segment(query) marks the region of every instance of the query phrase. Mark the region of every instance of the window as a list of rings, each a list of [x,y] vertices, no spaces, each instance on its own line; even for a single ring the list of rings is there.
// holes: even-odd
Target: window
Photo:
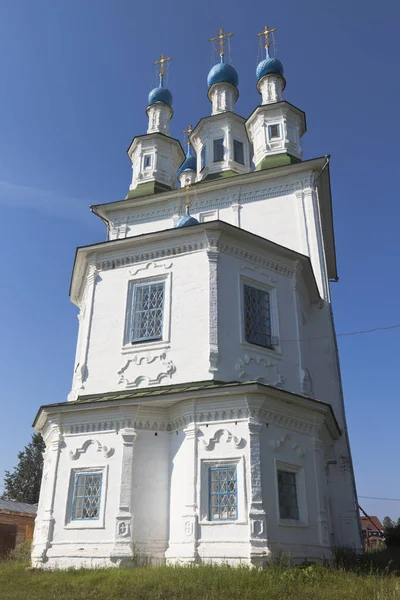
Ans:
[[[297,496],[296,473],[282,470],[277,470],[278,484],[279,505],[280,519],[286,519],[299,520],[299,513]]]
[[[102,482],[102,473],[97,472],[91,473],[75,473],[74,493],[72,509],[72,520],[92,520],[99,519]]]
[[[225,467],[211,467],[209,470],[209,520],[237,520],[237,470],[236,466],[227,466]]]
[[[149,155],[144,155],[144,168],[149,168],[151,165],[151,155],[147,154]]]
[[[217,139],[213,140],[213,160],[214,162],[223,161],[224,159],[224,138],[219,138],[221,139]]]
[[[206,145],[203,145],[202,149],[201,150],[201,170],[205,168],[206,164]]]
[[[165,285],[164,282],[154,282],[145,284],[138,284],[134,286],[132,316],[132,325],[131,342],[150,340],[162,339],[163,320],[164,296]]]
[[[270,297],[269,292],[255,288],[248,285],[244,285],[244,316],[245,338],[247,342],[267,347],[272,347],[271,330]]]
[[[241,164],[244,164],[244,150],[243,143],[239,141],[235,140],[233,140],[234,157],[234,161]]]
[[[278,124],[268,125],[268,131],[269,139],[275,138],[279,138],[280,136],[280,125]]]

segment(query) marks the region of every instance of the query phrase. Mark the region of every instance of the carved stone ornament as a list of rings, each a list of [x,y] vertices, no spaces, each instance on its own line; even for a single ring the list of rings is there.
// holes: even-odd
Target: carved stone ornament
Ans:
[[[302,394],[307,397],[314,398],[313,381],[308,369],[302,369],[301,371],[302,383],[301,381],[302,389]]]
[[[281,439],[275,440],[270,440],[270,447],[276,452],[280,450],[286,443],[286,442],[290,442],[292,438],[291,437],[290,435],[286,433]],[[294,450],[299,457],[300,458],[304,457],[305,453],[305,450],[299,445],[295,443],[292,446],[292,450]]]
[[[243,438],[235,436],[227,429],[220,429],[216,431],[213,437],[206,439],[201,437],[200,440],[203,445],[205,450],[209,451],[213,450],[217,443],[233,443],[235,448],[241,448],[245,446],[246,442]]]
[[[146,264],[136,268],[136,269],[129,270],[129,275],[134,276],[135,276],[141,271],[145,271],[147,272],[152,270],[161,269],[169,269],[171,268],[173,264],[172,262],[166,263],[159,263],[152,261]]]
[[[265,358],[258,355],[251,355],[247,353],[242,357],[239,357],[235,365],[235,369],[240,379],[246,378],[248,380],[253,380],[280,388],[284,383],[284,378],[279,371],[276,365]]]
[[[127,521],[118,521],[117,524],[117,535],[120,537],[125,537],[129,536],[130,532],[130,523]]]
[[[93,439],[89,439],[84,442],[81,447],[76,449],[75,451],[71,450],[69,453],[70,460],[77,460],[81,455],[85,453],[90,445],[93,444],[96,446],[96,451],[103,453],[104,458],[110,458],[114,454],[115,450],[114,448],[108,448],[104,446],[98,441]]]
[[[126,388],[138,388],[141,384],[154,385],[160,384],[163,379],[172,377],[176,370],[174,363],[168,360],[165,352],[158,354],[137,355],[128,359],[122,368],[118,371],[119,379],[119,384],[124,384]]]

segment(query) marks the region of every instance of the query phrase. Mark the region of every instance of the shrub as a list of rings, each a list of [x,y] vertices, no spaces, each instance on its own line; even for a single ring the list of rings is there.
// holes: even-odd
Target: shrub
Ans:
[[[32,540],[27,540],[17,545],[14,549],[10,551],[8,555],[8,559],[17,562],[30,562],[31,558],[32,544]]]

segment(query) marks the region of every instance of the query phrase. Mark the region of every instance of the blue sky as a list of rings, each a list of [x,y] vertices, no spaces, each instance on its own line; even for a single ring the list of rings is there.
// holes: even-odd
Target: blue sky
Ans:
[[[146,132],[146,97],[155,81],[152,63],[163,52],[173,57],[168,84],[174,95],[173,136],[182,139],[181,131],[211,111],[205,88],[212,48],[207,40],[221,27],[234,33],[231,59],[239,74],[240,96],[236,112],[247,117],[259,102],[255,78],[258,50],[256,34],[267,24],[278,28],[276,38],[287,81],[286,99],[307,112],[308,131],[303,139],[305,159],[330,153],[339,280],[332,288],[337,332],[360,330],[400,323],[398,270],[400,213],[397,182],[399,129],[398,22],[400,9],[393,1],[382,0],[378,6],[369,0],[324,2],[313,0],[274,2],[193,2],[148,0],[142,3],[127,0],[3,0],[0,23],[0,198],[3,292],[0,297],[3,322],[0,349],[3,419],[0,447],[0,475],[15,464],[17,452],[30,440],[32,420],[40,404],[64,401],[70,389],[77,331],[77,309],[69,302],[68,289],[75,247],[104,239],[104,225],[87,210],[89,205],[124,198],[130,182],[131,171],[126,149],[133,136]],[[361,496],[400,498],[400,483],[398,459],[400,329],[339,338],[343,382],[358,491]],[[400,517],[400,503],[360,499],[361,506],[373,515]]]

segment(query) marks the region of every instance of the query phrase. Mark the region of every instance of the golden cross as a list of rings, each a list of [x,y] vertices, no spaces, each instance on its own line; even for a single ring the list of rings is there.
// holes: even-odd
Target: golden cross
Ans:
[[[209,41],[212,42],[217,41],[219,45],[219,50],[220,56],[222,59],[224,55],[225,47],[224,40],[233,36],[235,34],[231,33],[225,33],[223,29],[221,27],[218,31],[218,35],[214,38],[210,38]]]
[[[265,40],[263,45],[267,50],[271,42],[269,38],[270,34],[273,34],[276,30],[276,28],[269,29],[268,26],[264,26],[264,27],[263,31],[257,34],[257,38],[258,37],[264,36]]]
[[[160,65],[159,71],[158,73],[160,77],[161,79],[166,71],[167,71],[168,65],[164,64],[172,60],[171,59],[170,57],[165,57],[162,53],[161,56],[159,60],[154,62],[155,65]]]
[[[182,131],[184,134],[187,134],[187,141],[188,145],[192,145],[191,144],[189,137],[191,133],[193,130],[192,125],[188,125],[188,127],[187,129]]]

